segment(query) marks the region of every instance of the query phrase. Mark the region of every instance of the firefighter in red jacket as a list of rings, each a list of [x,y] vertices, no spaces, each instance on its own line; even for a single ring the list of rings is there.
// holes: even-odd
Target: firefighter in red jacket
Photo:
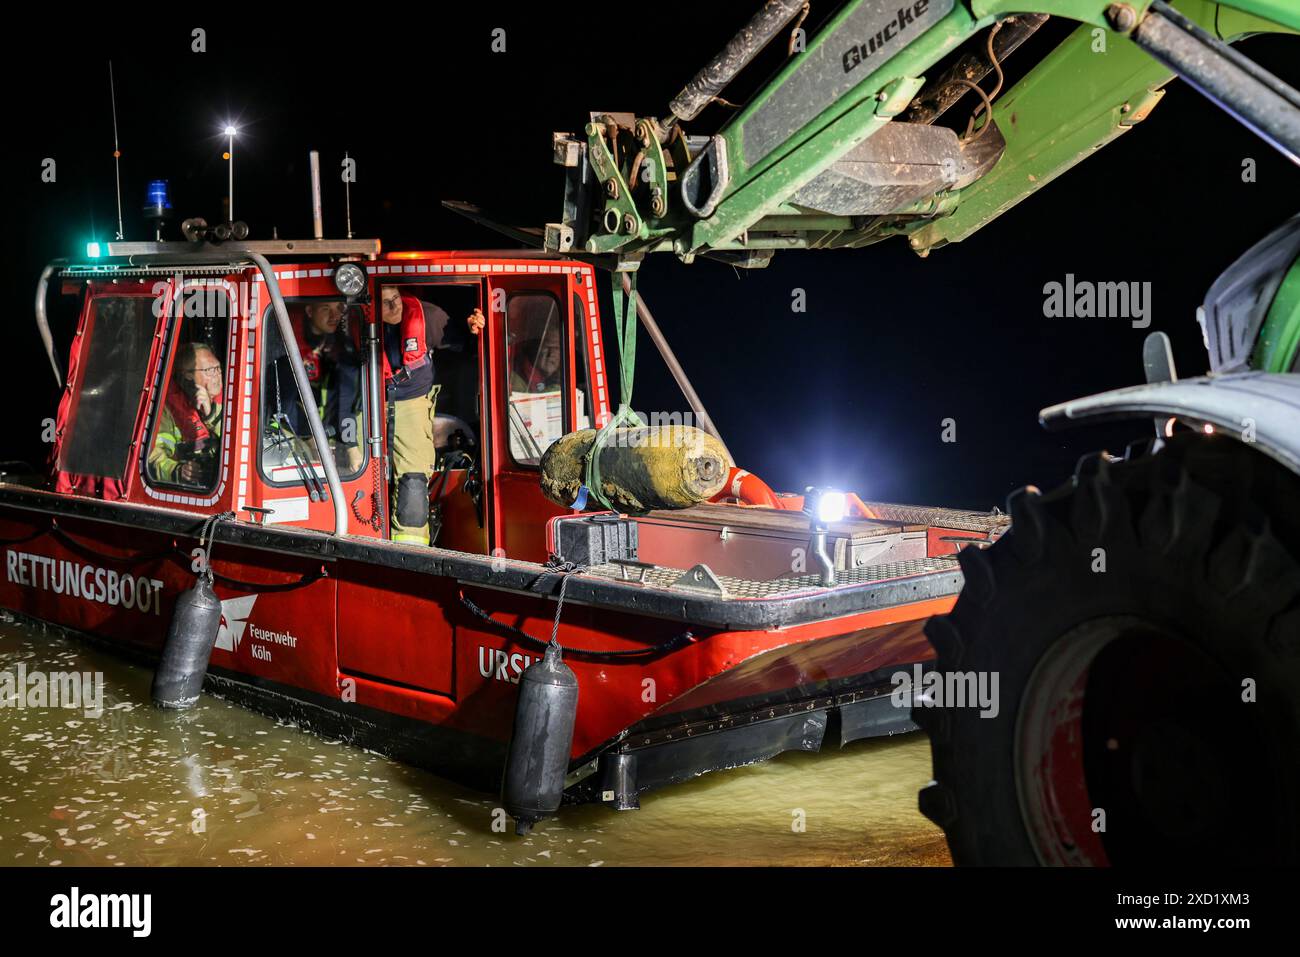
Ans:
[[[383,323],[382,353],[390,423],[390,447],[394,488],[391,498],[390,521],[392,540],[429,545],[429,481],[435,469],[434,414],[440,385],[436,382],[431,350],[438,343],[429,343],[426,328],[426,311],[436,308],[413,297],[403,295],[396,286],[381,288],[381,316]],[[476,335],[486,322],[482,313],[477,307],[466,320],[468,329]],[[454,336],[453,323],[446,323],[444,337]]]

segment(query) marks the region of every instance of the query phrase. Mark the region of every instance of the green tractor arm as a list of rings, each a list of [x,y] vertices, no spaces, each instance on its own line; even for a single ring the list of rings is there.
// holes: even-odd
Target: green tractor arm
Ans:
[[[729,123],[712,136],[688,135],[684,128],[764,44],[784,32],[803,5],[799,0],[768,0],[746,29],[674,99],[667,119],[595,113],[581,136],[555,134],[555,158],[567,171],[564,216],[545,230],[544,245],[554,251],[609,258],[630,269],[647,252],[670,251],[687,261],[704,254],[746,265],[764,265],[774,249],[860,246],[903,234],[919,254],[967,236],[1149,115],[1177,71],[1293,156],[1300,154],[1300,96],[1222,43],[1260,32],[1300,33],[1300,10],[1286,0],[1179,0],[1176,11],[1152,0],[1123,5],[1081,0],[850,0]],[[1004,95],[993,99],[975,86],[1043,20],[1045,14],[1077,20],[1080,26]],[[986,103],[963,133],[934,124],[943,109],[970,88]]]
[[[1007,151],[993,171],[966,190],[950,216],[906,229],[912,246],[920,252],[965,238],[1147,117],[1163,96],[1163,88],[1175,74],[1134,43],[1113,43],[1088,24],[1079,27],[1048,57],[994,105],[994,121],[1007,140]],[[1176,6],[1187,16],[1208,31],[1218,30],[1228,43],[1261,32],[1296,32],[1297,9],[1286,12],[1293,26],[1280,31],[1278,23],[1202,0],[1184,0]],[[1268,10],[1282,21],[1281,3]]]

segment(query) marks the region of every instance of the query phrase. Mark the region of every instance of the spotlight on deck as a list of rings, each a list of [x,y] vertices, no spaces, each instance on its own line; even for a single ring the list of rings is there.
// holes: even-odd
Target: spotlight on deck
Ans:
[[[843,520],[847,513],[847,500],[844,492],[832,489],[825,489],[820,492],[816,502],[816,516],[819,523],[827,524]]]
[[[86,254],[88,258],[99,258],[101,254],[101,245],[97,242],[88,242],[86,245]]]
[[[805,492],[803,511],[809,515],[811,528],[813,534],[810,549],[820,568],[822,585],[827,586],[835,584],[836,577],[834,563],[827,551],[827,534],[832,523],[843,520],[847,514],[847,498],[844,492],[832,488],[808,487]]]

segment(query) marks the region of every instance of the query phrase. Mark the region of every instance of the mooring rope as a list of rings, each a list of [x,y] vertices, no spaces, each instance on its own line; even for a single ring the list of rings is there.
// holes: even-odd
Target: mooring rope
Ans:
[[[37,529],[28,536],[9,540],[0,539],[0,547],[10,547],[22,544],[48,534],[68,550],[86,560],[125,566],[129,568],[162,560],[169,560],[181,563],[193,560],[193,554],[174,542],[170,547],[151,552],[124,556],[102,552],[75,540],[51,518],[50,527]],[[274,592],[291,590],[311,584],[329,576],[325,567],[302,573],[298,580],[275,584],[249,582],[215,572],[212,562],[212,548],[218,523],[235,518],[235,512],[226,512],[205,518],[201,526],[199,545],[209,544],[205,561],[205,571],[210,583],[214,579],[234,588],[246,591]]]
[[[199,550],[204,551],[206,541],[206,549],[204,553],[204,566],[201,573],[206,579],[209,585],[213,582],[214,576],[212,556],[214,551],[216,527],[220,522],[235,519],[236,513],[232,511],[225,511],[211,516],[203,522],[199,539]]]
[[[684,631],[666,641],[640,649],[618,650],[602,650],[578,648],[559,644],[558,629],[569,578],[585,570],[584,566],[551,558],[544,567],[550,572],[562,575],[556,611],[549,642],[535,637],[516,627],[492,618],[490,614],[475,603],[461,590],[459,594],[460,601],[472,614],[496,628],[504,631],[524,642],[543,649],[553,646],[563,654],[569,654],[587,658],[612,659],[655,656],[668,653],[696,641],[694,633],[689,630]],[[548,574],[544,571],[532,584],[537,585]]]
[[[51,518],[51,525],[47,532],[67,549],[83,558],[90,560],[124,565],[129,568],[170,557],[170,549],[163,549],[150,553],[122,556],[100,552],[71,538],[69,534],[59,527],[55,520]]]
[[[0,540],[0,547],[10,547],[28,542],[45,534],[48,530],[39,527],[37,530],[26,536],[21,538]]]
[[[215,572],[209,557],[208,566],[211,577],[217,581],[242,591],[272,592],[289,591],[312,584],[328,576],[328,571],[323,567],[302,573],[297,580],[275,584],[250,582]],[[180,547],[175,547],[170,557],[181,559],[192,559],[191,554]]]

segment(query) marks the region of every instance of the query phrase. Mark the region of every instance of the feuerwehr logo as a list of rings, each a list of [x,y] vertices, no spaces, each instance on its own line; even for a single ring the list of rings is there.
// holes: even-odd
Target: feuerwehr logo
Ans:
[[[232,653],[237,651],[247,626],[247,621],[257,597],[257,594],[244,597],[222,600],[222,615],[215,647]]]

